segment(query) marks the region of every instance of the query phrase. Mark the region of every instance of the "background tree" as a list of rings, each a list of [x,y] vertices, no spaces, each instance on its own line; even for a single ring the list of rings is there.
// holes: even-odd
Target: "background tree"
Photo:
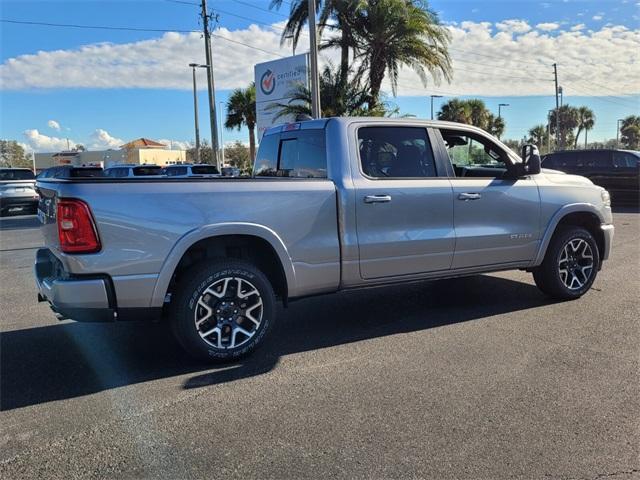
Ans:
[[[200,143],[200,163],[215,165],[216,163],[213,156],[213,152],[208,140],[202,139]],[[186,150],[186,161],[194,164],[197,160],[195,149],[195,145]]]
[[[528,133],[529,137],[527,141],[536,145],[541,152],[548,144],[548,133],[546,125],[539,124],[529,129]]]
[[[341,69],[334,70],[330,62],[324,68],[319,78],[320,96],[323,117],[338,116],[355,116],[368,114],[366,110],[368,95],[366,88],[361,86],[359,80],[353,80],[343,83]],[[311,91],[305,85],[300,84],[287,94],[292,99],[287,103],[276,103],[269,107],[278,111],[275,119],[290,115],[294,117],[300,114],[311,115]]]
[[[595,115],[592,110],[585,106],[577,107],[577,117],[578,123],[577,128],[577,132],[575,136],[574,147],[577,149],[578,140],[581,132],[584,130],[585,134],[585,149],[587,144],[587,135],[588,131],[594,127],[595,123]]]
[[[244,144],[237,140],[232,144],[225,147],[225,162],[232,166],[240,169],[243,174],[246,174],[251,172],[253,166],[251,161],[249,148]]]
[[[340,36],[334,36],[319,44],[321,49],[337,47],[340,49],[340,72],[342,83],[346,85],[349,68],[349,51],[354,49],[355,45],[353,37],[353,27],[355,12],[359,1],[331,0],[316,0],[316,11],[320,13],[318,23],[318,33],[321,38],[325,29],[336,30],[340,32]],[[290,4],[290,13],[281,38],[281,45],[289,41],[295,50],[298,44],[300,35],[308,20],[308,0],[293,0]],[[281,9],[284,0],[271,0],[269,8]]]
[[[635,150],[640,150],[640,116],[631,115],[623,119],[620,130],[622,144],[628,149]]]
[[[76,144],[73,150],[80,152],[82,152],[86,151],[86,149],[84,145],[80,144]]]
[[[578,112],[576,108],[569,105],[564,105],[558,109],[552,110],[550,117],[550,127],[552,135],[556,138],[560,149],[572,144],[574,139],[573,132],[578,127]],[[557,128],[556,118],[558,118],[559,128]]]
[[[444,103],[437,114],[439,120],[470,124],[471,124],[471,108],[465,100],[460,100],[454,98]]]
[[[23,147],[15,140],[0,140],[0,165],[7,167],[13,167],[32,168],[33,166],[32,161],[26,153]]]
[[[494,116],[486,107],[485,103],[479,99],[472,99],[462,100],[453,98],[444,103],[437,115],[438,119],[442,120],[468,124],[481,128],[493,135],[500,137],[504,132],[506,126],[503,118]]]
[[[252,82],[248,88],[244,89],[240,88],[233,91],[227,103],[227,114],[225,124],[226,129],[236,128],[240,130],[242,126],[246,126],[249,131],[249,146],[251,160],[255,159],[256,142],[255,139],[256,115],[256,98],[255,83]]]
[[[420,78],[423,84],[427,84],[427,71],[437,84],[443,76],[449,82],[452,74],[451,61],[447,49],[450,39],[450,33],[440,22],[436,13],[429,9],[425,1],[417,0],[364,0],[359,2],[354,21],[353,38],[357,54],[356,58],[361,62],[362,71],[368,71],[368,84],[370,91],[369,108],[374,109],[378,105],[383,78],[388,74],[393,94],[396,94],[400,68],[406,66],[414,70]]]

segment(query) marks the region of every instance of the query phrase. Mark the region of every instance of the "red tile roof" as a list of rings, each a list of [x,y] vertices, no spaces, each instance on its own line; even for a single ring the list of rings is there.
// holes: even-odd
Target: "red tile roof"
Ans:
[[[138,138],[140,139],[133,140],[121,146],[122,149],[137,148],[166,148],[167,145],[145,138]]]

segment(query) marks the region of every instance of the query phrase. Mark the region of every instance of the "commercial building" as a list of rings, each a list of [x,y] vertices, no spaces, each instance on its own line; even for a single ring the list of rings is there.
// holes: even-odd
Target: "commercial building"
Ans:
[[[35,154],[35,169],[39,171],[53,166],[68,165],[81,166],[94,165],[106,168],[114,165],[126,163],[133,164],[154,164],[163,166],[169,164],[186,163],[186,150],[169,149],[167,145],[145,138],[140,138],[122,145],[119,150],[113,149],[98,151],[67,151]]]

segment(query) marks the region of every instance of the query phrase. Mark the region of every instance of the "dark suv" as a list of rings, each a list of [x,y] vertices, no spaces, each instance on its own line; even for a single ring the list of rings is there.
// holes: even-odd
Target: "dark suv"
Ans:
[[[562,171],[566,173],[584,176],[588,178],[596,184],[603,187],[609,191],[614,201],[629,201],[638,202],[640,195],[640,152],[627,150],[606,150],[579,150],[555,152],[545,156],[542,161],[542,167]]]

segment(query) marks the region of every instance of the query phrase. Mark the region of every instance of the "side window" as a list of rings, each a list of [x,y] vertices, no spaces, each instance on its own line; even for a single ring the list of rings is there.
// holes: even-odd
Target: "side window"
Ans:
[[[301,130],[290,132],[286,132],[280,135],[270,135],[263,138],[258,153],[254,170],[255,176],[270,176],[304,178],[327,178],[327,172],[324,137],[324,130]]]
[[[633,155],[629,153],[625,152],[614,152],[613,157],[613,164],[614,168],[638,168],[639,159]]]
[[[415,127],[383,127],[363,127],[358,130],[358,141],[362,170],[365,175],[375,178],[421,178],[437,176],[432,149],[425,128]]]
[[[508,154],[488,139],[480,135],[465,131],[447,130],[442,129],[441,132],[448,154],[457,177],[499,178],[507,172],[508,168],[506,159]]]
[[[169,176],[175,176],[186,175],[187,173],[187,168],[185,167],[172,167],[166,169],[166,174]]]

